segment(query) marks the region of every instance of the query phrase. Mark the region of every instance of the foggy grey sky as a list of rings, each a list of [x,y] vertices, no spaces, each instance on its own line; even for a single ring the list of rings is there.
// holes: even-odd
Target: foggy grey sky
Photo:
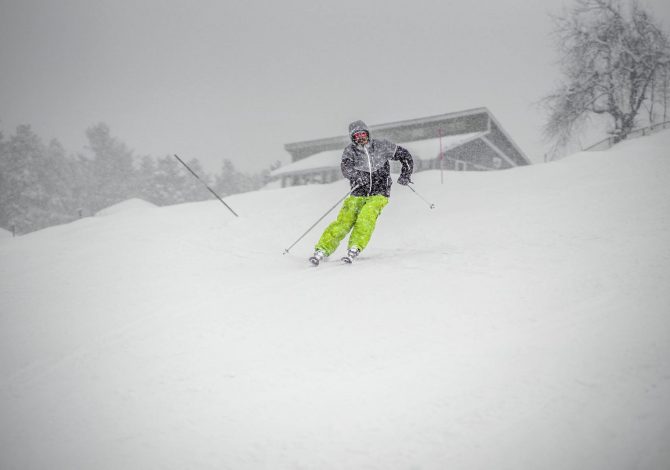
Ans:
[[[472,0],[465,2],[443,0],[315,2],[311,0],[268,1],[84,0],[0,0],[0,128],[7,136],[20,124],[29,124],[46,141],[57,137],[71,153],[83,151],[86,128],[102,121],[138,155],[164,156],[176,152],[187,158],[198,158],[209,171],[218,171],[223,158],[229,158],[242,170],[259,170],[276,160],[291,161],[282,144],[297,141],[345,134],[348,122],[361,118],[371,125],[487,106],[533,162],[541,162],[545,148],[539,132],[545,115],[534,105],[559,79],[548,12],[558,13],[573,1],[547,0]],[[668,30],[670,4],[667,0],[643,0]]]

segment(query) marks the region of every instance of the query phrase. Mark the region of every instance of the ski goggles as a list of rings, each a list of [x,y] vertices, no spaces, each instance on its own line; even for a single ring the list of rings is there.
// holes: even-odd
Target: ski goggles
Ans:
[[[357,131],[359,132],[355,132],[352,136],[354,140],[358,140],[367,139],[369,138],[369,135],[367,131]]]

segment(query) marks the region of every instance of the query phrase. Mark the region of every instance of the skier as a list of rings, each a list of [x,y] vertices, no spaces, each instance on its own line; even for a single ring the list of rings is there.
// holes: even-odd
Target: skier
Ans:
[[[352,190],[351,195],[346,198],[336,220],[328,226],[315,246],[315,252],[309,259],[312,264],[316,265],[335,251],[345,236],[350,232],[347,255],[342,258],[343,262],[351,263],[367,245],[374,230],[377,218],[388,202],[391,184],[389,160],[401,161],[402,167],[401,174],[397,181],[400,185],[409,185],[413,167],[412,155],[405,149],[387,140],[371,139],[369,130],[365,123],[359,120],[349,124],[349,133],[352,143],[343,150],[341,169],[344,177],[349,179]]]

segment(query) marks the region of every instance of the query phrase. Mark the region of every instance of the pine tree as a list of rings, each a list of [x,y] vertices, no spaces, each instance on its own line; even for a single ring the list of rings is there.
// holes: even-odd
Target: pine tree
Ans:
[[[111,135],[109,127],[104,122],[90,128],[86,132],[89,143],[89,147],[93,154],[92,170],[96,191],[90,195],[92,201],[91,205],[96,211],[127,199],[138,196],[137,174],[133,164],[134,160],[132,152],[120,141]]]
[[[194,158],[185,163],[199,176],[201,182],[190,175],[185,179],[182,191],[183,202],[195,202],[209,199],[211,195],[204,187],[202,183],[209,185],[211,185],[211,177],[206,173],[198,160]]]
[[[224,159],[222,165],[221,171],[215,178],[214,189],[219,195],[223,197],[227,195],[237,193],[238,179],[237,172],[232,161],[228,159]]]
[[[156,172],[156,162],[152,157],[148,156],[141,157],[137,179],[139,191],[139,197],[145,200],[158,205],[159,204],[153,186],[153,182]]]
[[[58,140],[53,139],[46,149],[46,158],[44,170],[40,176],[46,187],[46,191],[50,196],[51,203],[50,210],[58,214],[58,220],[70,220],[76,215],[79,204],[75,196],[75,162],[67,157],[65,149]]]
[[[17,126],[16,134],[7,141],[2,143],[1,158],[2,179],[0,186],[0,225],[7,227],[16,226],[18,233],[25,233],[59,223],[66,222],[73,219],[74,215],[68,204],[70,197],[69,165],[62,146],[55,140],[50,143],[49,147],[45,147],[39,137],[26,125]]]
[[[154,198],[152,201],[159,205],[169,205],[183,202],[183,189],[186,184],[186,177],[180,164],[171,156],[167,156],[157,160],[156,170],[151,185],[151,192]]]
[[[259,188],[262,182],[262,174],[254,175],[248,175],[237,170],[232,162],[228,159],[224,159],[220,175],[216,175],[215,184],[215,189],[221,196],[252,191]]]

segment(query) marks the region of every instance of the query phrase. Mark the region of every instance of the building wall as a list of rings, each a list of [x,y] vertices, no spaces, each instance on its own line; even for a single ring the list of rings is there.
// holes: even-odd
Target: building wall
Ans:
[[[487,169],[491,170],[511,168],[513,166],[503,159],[489,146],[480,139],[478,139],[457,148],[447,152],[447,156],[449,160],[464,161],[468,162],[468,170],[483,170]]]
[[[526,165],[528,164],[525,159],[514,146],[493,121],[491,123],[491,130],[487,137],[488,140],[504,153],[519,166]]]

